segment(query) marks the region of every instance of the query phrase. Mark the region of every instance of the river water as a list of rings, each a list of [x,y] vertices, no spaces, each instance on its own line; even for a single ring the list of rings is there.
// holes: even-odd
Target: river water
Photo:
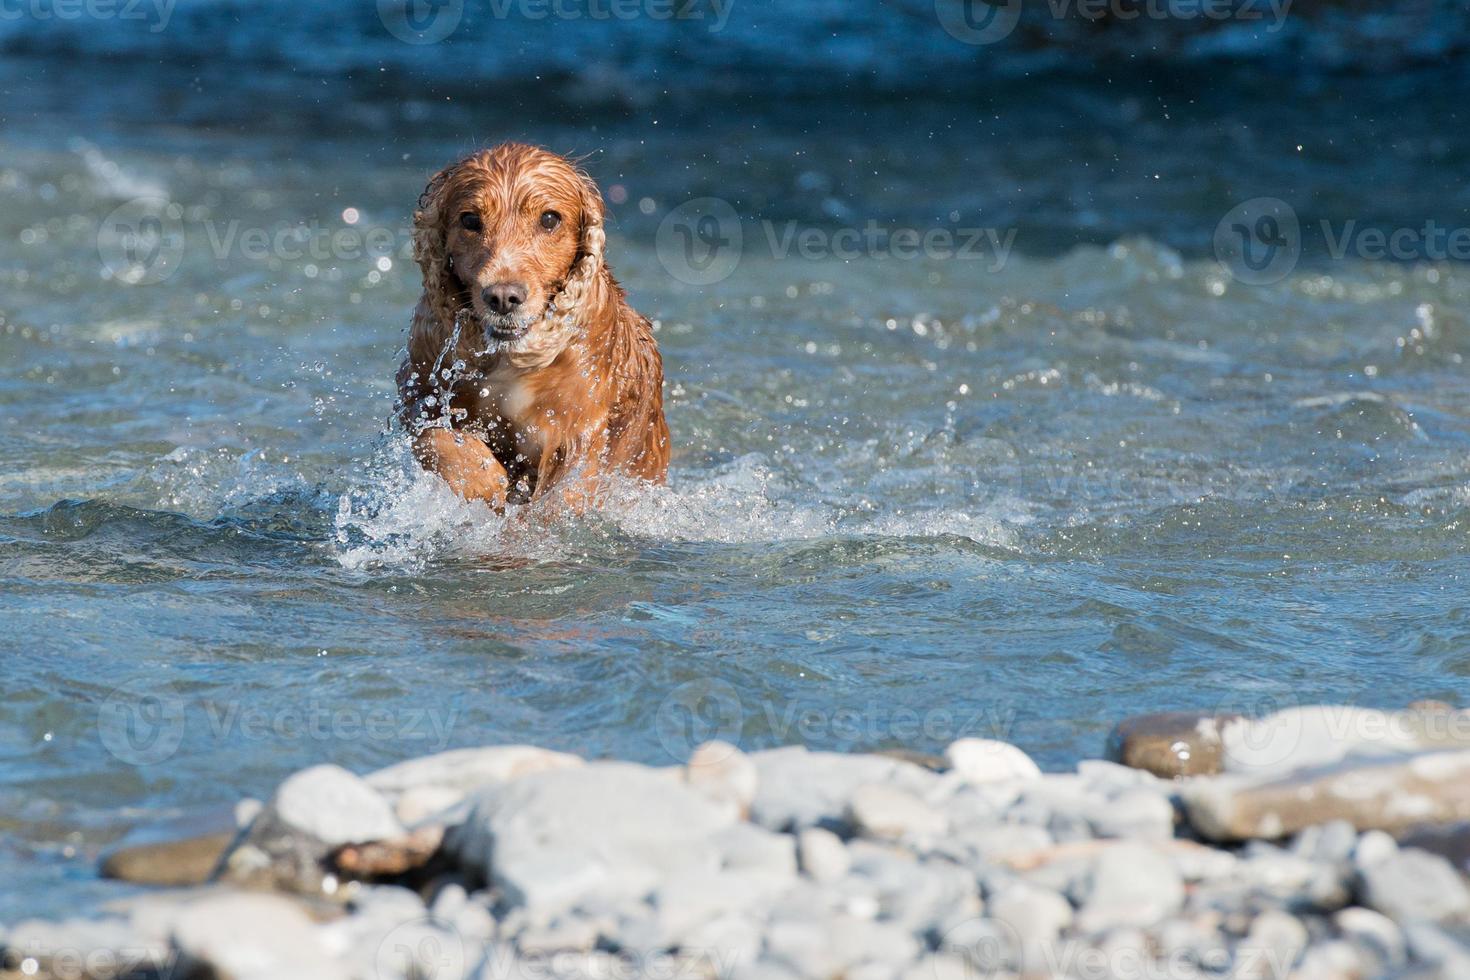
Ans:
[[[963,92],[832,91],[807,99],[719,89],[660,98],[656,71],[607,104],[564,85],[545,101],[361,78],[362,73],[104,60],[46,51],[13,54],[0,69],[6,102],[0,174],[0,645],[8,694],[0,704],[0,919],[74,911],[125,891],[94,876],[97,854],[139,826],[193,819],[322,760],[362,771],[446,747],[509,741],[670,764],[706,735],[760,745],[936,750],[960,735],[1007,738],[1053,768],[1099,753],[1112,722],[1140,711],[1192,707],[1255,711],[1324,699],[1395,707],[1420,698],[1470,699],[1470,383],[1470,275],[1435,235],[1467,223],[1463,71],[1294,79],[1195,65],[1135,74],[1013,74]],[[417,473],[387,418],[418,271],[405,257],[407,215],[428,173],[473,146],[511,136],[582,154],[610,201],[610,259],[637,308],[657,320],[676,455],[667,489],[628,489],[595,518],[497,518]],[[1215,231],[1295,216],[1302,248],[1264,271],[1216,255]],[[690,262],[682,249],[719,240],[718,262]],[[1372,231],[1404,231],[1395,257],[1377,251]],[[680,207],[707,202],[679,236]]]

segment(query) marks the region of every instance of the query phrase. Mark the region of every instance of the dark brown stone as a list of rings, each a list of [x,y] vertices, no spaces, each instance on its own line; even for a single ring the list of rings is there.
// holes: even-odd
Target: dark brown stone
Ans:
[[[1140,715],[1121,721],[1113,730],[1108,739],[1107,758],[1124,765],[1148,771],[1162,778],[1172,778],[1221,772],[1223,751],[1220,731],[1224,724],[1241,716],[1181,711]]]
[[[182,839],[120,848],[103,858],[100,871],[103,877],[141,884],[168,886],[184,886],[201,884],[208,881],[223,854],[236,837],[235,832],[220,832]]]

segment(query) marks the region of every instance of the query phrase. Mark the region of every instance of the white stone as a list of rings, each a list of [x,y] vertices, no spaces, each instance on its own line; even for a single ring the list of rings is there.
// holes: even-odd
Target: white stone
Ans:
[[[1038,779],[1041,775],[1040,769],[1028,755],[1017,747],[1001,741],[975,738],[964,738],[951,743],[945,750],[944,757],[951,769],[969,783],[977,785],[1018,780],[1022,781]]]
[[[1367,758],[1415,752],[1424,747],[1410,715],[1345,705],[1312,705],[1286,709],[1257,719],[1241,718],[1226,723],[1221,730],[1223,771],[1254,774],[1284,774],[1295,770],[1332,764],[1352,755]]]
[[[1016,883],[991,897],[986,908],[987,914],[1011,930],[1020,946],[1023,962],[1028,968],[1039,969],[1047,960],[1047,952],[1054,952],[1053,945],[1062,931],[1073,921],[1073,911],[1069,901],[1054,892],[1023,883]]]
[[[800,831],[797,838],[800,868],[808,876],[817,882],[831,882],[843,877],[849,870],[851,863],[846,846],[835,834],[822,828],[810,827]]]
[[[1391,919],[1380,913],[1357,905],[1340,910],[1334,917],[1334,923],[1344,938],[1373,955],[1382,968],[1397,967],[1404,963],[1407,953],[1406,940],[1402,931]]]
[[[218,974],[236,980],[332,980],[349,976],[344,966],[328,956],[309,917],[294,902],[278,895],[243,893],[211,895],[186,908],[174,924],[172,944],[186,960],[207,965]]]
[[[846,817],[860,835],[882,839],[897,839],[909,837],[928,839],[937,837],[943,833],[947,824],[944,815],[911,793],[887,784],[869,784],[856,788],[848,803]]]
[[[416,788],[432,787],[450,791],[461,798],[484,786],[508,781],[532,773],[555,769],[579,767],[585,763],[580,757],[527,745],[502,745],[452,750],[404,761],[369,774],[366,778],[367,783],[390,798]]]
[[[385,799],[360,777],[336,765],[318,765],[295,773],[280,784],[262,816],[273,815],[285,828],[307,836],[330,847],[388,839],[401,835],[403,830]]]
[[[1248,933],[1238,946],[1232,976],[1244,980],[1281,980],[1292,975],[1292,969],[1308,943],[1309,937],[1305,926],[1293,916],[1283,911],[1269,910],[1258,915],[1252,922]]]
[[[1173,837],[1175,813],[1173,806],[1165,796],[1153,789],[1135,788],[1123,791],[1088,815],[1093,830],[1096,836],[1114,838],[1132,838],[1146,840],[1165,840]]]
[[[553,913],[588,896],[637,898],[645,894],[665,876],[690,868],[718,869],[721,858],[713,837],[734,823],[734,813],[654,769],[630,764],[597,762],[582,767],[546,770],[484,788],[475,797],[469,818],[446,836],[446,847],[465,864],[494,883],[506,886],[511,901]]]
[[[756,870],[795,876],[798,866],[795,839],[790,835],[776,833],[746,822],[739,822],[717,833],[711,840],[719,853],[720,866],[727,870]]]
[[[710,741],[702,744],[695,749],[683,769],[683,777],[690,787],[713,800],[734,806],[740,815],[748,814],[757,791],[758,777],[755,765],[748,756],[733,745],[720,741]]]

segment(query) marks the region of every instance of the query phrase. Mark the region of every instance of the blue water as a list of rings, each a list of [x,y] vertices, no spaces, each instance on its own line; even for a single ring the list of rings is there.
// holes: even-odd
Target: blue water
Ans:
[[[768,7],[735,8],[728,40],[695,45],[663,27],[560,29],[568,44],[544,54],[515,32],[523,70],[475,69],[475,33],[426,52],[375,34],[355,13],[331,36],[304,7],[267,31],[231,5],[184,4],[157,41],[136,32],[6,26],[0,198],[0,651],[8,695],[0,706],[0,919],[75,911],[124,891],[94,877],[97,853],[130,832],[263,794],[292,769],[328,759],[361,771],[446,747],[510,741],[673,764],[699,739],[933,751],[962,734],[1007,738],[1055,768],[1099,752],[1112,722],[1139,711],[1194,707],[1257,710],[1323,699],[1379,705],[1469,697],[1470,273],[1422,240],[1398,261],[1330,247],[1340,233],[1470,223],[1464,71],[1416,48],[1393,75],[1282,73],[1269,57],[1131,67],[1127,58],[1082,71],[1044,47],[980,64],[921,24],[866,9],[834,48],[821,5],[771,31]],[[668,489],[624,493],[605,514],[576,521],[501,521],[418,474],[386,420],[418,270],[402,254],[406,216],[428,173],[478,143],[514,136],[581,153],[611,202],[610,258],[637,308],[657,319],[676,453]],[[1216,256],[1211,236],[1236,206],[1261,196],[1288,202],[1302,227],[1300,260],[1264,286]],[[711,196],[727,201],[743,231],[738,265],[713,285],[686,285],[657,231],[685,200]],[[865,229],[991,230],[1007,248],[900,258],[883,242],[848,253],[782,251],[783,235]],[[138,199],[168,201],[177,228],[152,282],[129,285],[117,226]],[[354,255],[329,243],[344,229],[383,231],[386,248]],[[885,56],[884,37],[931,58],[917,76]],[[1295,43],[1329,66],[1334,35],[1296,32]]]

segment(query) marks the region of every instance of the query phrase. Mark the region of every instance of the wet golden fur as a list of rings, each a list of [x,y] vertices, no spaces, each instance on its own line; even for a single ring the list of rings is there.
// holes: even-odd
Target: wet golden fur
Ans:
[[[594,501],[602,476],[620,474],[660,483],[665,479],[669,452],[667,427],[662,410],[662,365],[649,322],[630,307],[604,259],[604,205],[594,182],[565,158],[531,146],[508,143],[473,155],[432,176],[414,214],[414,251],[425,285],[410,328],[407,357],[398,375],[401,417],[413,438],[416,458],[467,498],[484,500],[497,509],[556,491],[575,508]],[[484,290],[505,282],[524,286],[524,300],[513,314],[491,310]]]

